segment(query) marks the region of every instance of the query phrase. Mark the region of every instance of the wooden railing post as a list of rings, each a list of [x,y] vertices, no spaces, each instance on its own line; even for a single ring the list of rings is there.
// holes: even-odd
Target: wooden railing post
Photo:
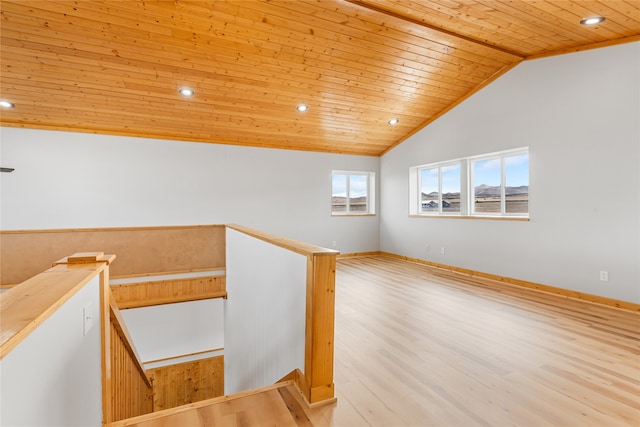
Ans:
[[[110,310],[110,303],[109,272],[107,268],[100,276],[100,316],[101,338],[102,393],[103,424],[113,421],[113,405],[114,407],[112,388],[111,349],[110,341],[111,343]]]
[[[334,353],[335,286],[336,253],[316,253],[308,256],[307,287],[306,333],[305,366],[303,392],[310,405],[320,405],[335,402],[333,377]]]

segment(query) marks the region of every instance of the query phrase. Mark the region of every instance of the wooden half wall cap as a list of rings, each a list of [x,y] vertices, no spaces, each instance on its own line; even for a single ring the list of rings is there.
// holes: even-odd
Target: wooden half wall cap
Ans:
[[[53,263],[53,265],[68,264],[80,264],[93,263],[104,262],[109,264],[115,259],[115,255],[106,254],[106,255],[102,252],[79,252],[63,258]]]

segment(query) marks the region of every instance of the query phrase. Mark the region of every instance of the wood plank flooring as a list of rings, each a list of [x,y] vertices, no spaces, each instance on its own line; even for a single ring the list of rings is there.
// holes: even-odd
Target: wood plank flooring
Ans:
[[[640,316],[635,313],[516,287],[488,280],[471,278],[409,262],[383,257],[340,258],[337,269],[336,304],[335,382],[338,405],[311,410],[308,415],[315,426],[441,426],[446,427],[465,426],[640,426]]]
[[[135,424],[140,427],[173,426],[209,426],[356,427],[363,426],[386,427],[494,427],[511,426],[534,427],[597,427],[640,426],[640,316],[636,313],[566,298],[483,279],[474,279],[397,259],[378,256],[338,259],[336,282],[335,388],[339,403],[310,409],[303,406],[300,395],[290,386],[285,394],[271,391],[263,399],[257,396],[226,403],[216,409],[199,406],[196,412],[177,414],[175,418]]]

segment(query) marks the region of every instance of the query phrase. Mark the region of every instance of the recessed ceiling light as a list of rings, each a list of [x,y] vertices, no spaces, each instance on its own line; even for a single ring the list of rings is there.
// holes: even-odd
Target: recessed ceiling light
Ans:
[[[0,107],[7,108],[14,108],[15,106],[16,105],[8,101],[4,100],[3,100],[1,101],[0,102]]]
[[[393,126],[398,124],[399,123],[399,119],[398,118],[394,118],[388,121],[388,123],[389,125]]]
[[[297,111],[300,112],[304,112],[308,110],[309,108],[309,106],[305,104],[299,104],[296,108]]]
[[[194,90],[188,87],[184,87],[179,89],[179,93],[184,96],[186,97],[190,97],[194,95],[195,94]]]
[[[595,25],[604,21],[607,18],[600,16],[595,16],[593,17],[585,18],[580,21],[580,24],[585,25]]]

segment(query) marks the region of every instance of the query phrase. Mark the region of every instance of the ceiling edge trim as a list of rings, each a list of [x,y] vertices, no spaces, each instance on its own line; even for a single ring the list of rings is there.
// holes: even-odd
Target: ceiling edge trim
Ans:
[[[594,49],[635,42],[640,41],[640,34],[613,40],[609,40],[602,42],[579,46],[571,48],[567,48],[541,54],[531,55],[524,58],[524,60],[531,60],[577,52]]]

